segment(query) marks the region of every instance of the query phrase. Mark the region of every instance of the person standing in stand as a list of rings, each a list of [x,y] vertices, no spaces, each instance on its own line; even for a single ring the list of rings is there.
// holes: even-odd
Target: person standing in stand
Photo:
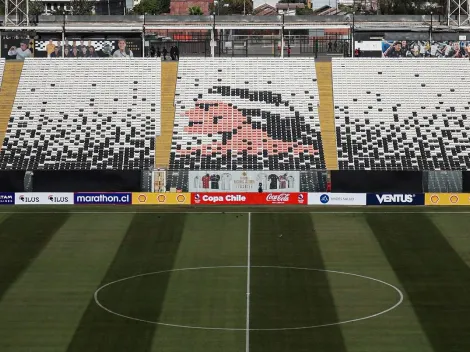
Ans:
[[[166,60],[166,55],[167,57],[168,52],[166,48],[167,47],[164,47],[162,52],[163,56],[163,59]]]
[[[176,60],[179,60],[179,49],[177,45],[175,45],[175,56]]]

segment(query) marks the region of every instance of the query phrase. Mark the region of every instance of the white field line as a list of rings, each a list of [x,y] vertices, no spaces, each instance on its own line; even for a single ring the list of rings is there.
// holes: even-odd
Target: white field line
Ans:
[[[318,325],[291,327],[265,328],[250,328],[251,331],[282,331],[310,329],[351,323],[374,318],[389,312],[397,308],[404,300],[404,296],[400,289],[393,285],[382,280],[363,275],[340,271],[332,270],[299,267],[279,266],[250,266],[256,268],[288,269],[293,270],[319,271],[351,276],[374,281],[382,284],[394,290],[398,296],[397,302],[385,310],[366,316],[348,320],[328,323]],[[100,291],[117,283],[137,278],[164,273],[197,270],[213,269],[236,268],[247,268],[244,266],[210,266],[206,267],[201,267],[183,268],[159,271],[140,274],[120,279],[106,284],[100,287],[95,291],[94,296],[95,303],[101,308],[111,314],[127,319],[152,324],[180,328],[192,329],[211,330],[236,331],[246,331],[246,327],[235,328],[225,327],[218,327],[196,326],[176,324],[141,319],[137,317],[128,316],[114,311],[102,304],[99,299],[99,295]]]
[[[249,352],[250,325],[250,293],[251,271],[251,213],[248,213],[248,222],[247,257],[247,276],[246,299],[246,347],[244,351]]]

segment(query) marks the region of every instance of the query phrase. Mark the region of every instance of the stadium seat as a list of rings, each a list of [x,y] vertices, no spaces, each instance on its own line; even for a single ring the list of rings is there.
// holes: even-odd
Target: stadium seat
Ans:
[[[274,58],[250,58],[210,59],[201,64],[201,60],[196,58],[182,58],[179,63],[175,102],[176,112],[170,163],[170,169],[203,170],[299,170],[324,169],[325,165],[321,144],[320,126],[317,109],[319,102],[315,68],[312,60],[290,58],[288,66],[284,61]]]
[[[448,59],[397,59],[365,58],[357,59],[333,58],[333,80],[338,159],[340,169],[389,170],[452,170],[465,169],[470,166],[470,122],[470,99],[467,92],[470,80],[470,65],[468,60]]]
[[[72,169],[138,169],[152,167],[154,163],[154,153],[155,137],[160,133],[160,62],[141,59],[127,60],[111,59],[81,60],[53,59],[26,59],[6,135],[0,155],[0,167],[4,169],[51,169],[55,170]]]

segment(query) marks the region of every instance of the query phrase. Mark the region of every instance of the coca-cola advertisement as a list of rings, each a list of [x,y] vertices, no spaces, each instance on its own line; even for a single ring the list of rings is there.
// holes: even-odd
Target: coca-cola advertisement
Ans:
[[[209,193],[192,193],[191,198],[191,204],[196,205],[307,205],[307,193],[275,193],[271,192],[261,193],[218,193],[213,192]]]

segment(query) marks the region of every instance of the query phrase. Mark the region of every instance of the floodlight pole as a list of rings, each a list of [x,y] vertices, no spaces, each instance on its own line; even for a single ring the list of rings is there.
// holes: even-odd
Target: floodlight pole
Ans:
[[[284,12],[282,15],[282,21],[281,38],[281,58],[285,57],[284,56]]]

